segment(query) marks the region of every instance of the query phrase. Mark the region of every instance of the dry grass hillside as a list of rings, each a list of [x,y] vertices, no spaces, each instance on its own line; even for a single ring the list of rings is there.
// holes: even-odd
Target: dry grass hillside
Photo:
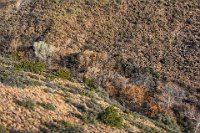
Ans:
[[[179,131],[180,130],[178,126],[174,126],[174,122],[170,121],[169,125],[165,125],[165,123],[154,120],[124,108],[114,100],[110,99],[107,92],[88,87],[87,83],[79,83],[75,80],[64,79],[63,76],[49,73],[45,68],[41,73],[36,73],[25,70],[26,69],[20,70],[15,66],[18,62],[14,57],[0,57],[0,97],[0,133],[12,132],[27,133],[34,133],[38,132],[49,133],[111,133],[124,133],[129,132],[138,133],[142,132],[163,133]]]
[[[27,0],[12,1],[0,0],[0,48],[2,60],[2,67],[15,69],[11,71],[2,69],[0,77],[1,78],[2,88],[12,88],[4,85],[11,85],[24,88],[34,85],[39,86],[46,86],[53,85],[54,79],[59,77],[68,81],[75,82],[80,85],[84,83],[86,89],[88,89],[96,95],[96,91],[100,92],[104,91],[108,94],[107,99],[112,100],[111,105],[114,103],[119,106],[121,110],[140,113],[142,117],[161,123],[160,125],[149,126],[143,131],[144,126],[134,122],[128,124],[133,125],[133,130],[129,128],[123,127],[123,131],[116,129],[117,132],[129,131],[138,132],[156,132],[161,128],[167,132],[183,132],[187,133],[199,131],[200,115],[200,106],[199,102],[200,98],[200,13],[200,0],[92,0]],[[19,91],[15,87],[13,90],[16,95],[8,95],[8,98],[18,97],[18,94],[22,93],[28,97],[32,97],[36,103],[40,97],[34,99],[34,95],[29,95],[32,90],[38,90],[37,95],[45,96],[46,95],[51,96],[42,92],[43,87],[34,87],[28,93],[26,90]],[[63,99],[55,93],[52,97]],[[7,77],[12,71],[15,77]],[[104,130],[116,130],[104,127],[101,132]],[[11,60],[9,65],[5,64],[6,60]],[[60,117],[55,110],[55,118]],[[82,127],[88,129],[89,124]],[[98,131],[98,126],[93,129]],[[37,80],[31,79],[37,76]],[[66,109],[63,113],[69,113]],[[69,115],[70,119],[76,119]],[[31,82],[26,77],[30,77]],[[11,103],[14,107],[16,103]],[[59,87],[55,86],[60,92]],[[52,117],[47,120],[51,121]],[[57,85],[58,81],[54,81]],[[45,112],[47,116],[49,112]],[[6,123],[2,123],[9,127]]]

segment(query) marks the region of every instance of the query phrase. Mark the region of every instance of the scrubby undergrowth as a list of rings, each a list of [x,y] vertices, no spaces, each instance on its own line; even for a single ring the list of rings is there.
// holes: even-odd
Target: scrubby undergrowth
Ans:
[[[200,5],[198,0],[142,0],[108,0],[97,1],[79,0],[72,1],[56,0],[31,0],[31,2],[23,4],[17,11],[11,6],[7,6],[9,2],[0,7],[0,46],[1,54],[5,56],[8,52],[11,59],[1,60],[4,65],[0,71],[0,81],[7,85],[24,88],[28,86],[36,84],[40,86],[58,87],[50,82],[56,79],[69,80],[75,82],[81,82],[86,85],[87,93],[83,90],[74,92],[93,97],[94,97],[98,91],[104,89],[109,93],[109,97],[118,101],[121,107],[132,111],[136,111],[151,118],[156,119],[156,114],[167,114],[173,122],[178,123],[184,133],[195,130],[195,125],[198,125],[199,119],[193,120],[188,114],[193,108],[199,117],[199,110],[200,62],[200,35],[199,31],[200,27]],[[85,117],[80,118],[95,123],[97,114],[93,112],[90,117],[90,113],[85,113]],[[164,128],[170,131],[180,129],[177,127],[171,127],[172,123],[168,123],[170,127]],[[15,68],[9,65],[15,63]],[[82,105],[80,110],[86,110]],[[152,129],[141,127],[148,131]],[[70,101],[66,96],[66,101]]]
[[[169,131],[174,132],[178,130],[172,129],[166,125],[159,125],[152,120],[135,112],[124,110],[120,104],[112,101],[112,99],[108,98],[108,94],[104,91],[89,88],[87,82],[81,84],[77,82],[67,80],[55,75],[54,79],[50,80],[46,75],[47,70],[42,73],[25,72],[27,71],[22,69],[16,71],[15,64],[19,61],[14,61],[13,58],[1,57],[1,69],[3,70],[9,66],[9,70],[15,72],[15,77],[20,76],[22,73],[21,80],[27,78],[28,83],[23,81],[15,82],[15,78],[7,80],[2,80],[0,86],[0,97],[4,98],[0,102],[1,110],[0,123],[3,123],[0,129],[4,132],[8,131],[23,132],[61,132],[74,132],[78,133],[95,132],[135,132],[150,132],[148,131],[165,132]],[[6,79],[8,75],[2,72],[1,78]],[[15,117],[11,114],[5,113],[9,111],[14,112]],[[10,121],[12,121],[12,125],[8,125]],[[145,125],[147,121],[149,124]]]

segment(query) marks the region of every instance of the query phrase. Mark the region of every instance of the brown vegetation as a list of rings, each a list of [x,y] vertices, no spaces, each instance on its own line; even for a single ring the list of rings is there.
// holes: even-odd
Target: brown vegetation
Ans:
[[[13,8],[13,3],[3,2],[0,7],[0,50],[2,55],[12,51],[17,52],[19,58],[29,58],[29,60],[36,60],[35,50],[33,46],[34,43],[42,41],[55,47],[56,51],[51,57],[51,65],[58,67],[66,67],[71,71],[71,75],[76,77],[79,82],[85,77],[92,79],[93,83],[92,88],[102,89],[103,88],[108,91],[110,95],[130,110],[139,111],[144,114],[154,115],[158,112],[162,112],[162,108],[167,108],[166,111],[172,117],[176,116],[178,120],[182,111],[176,112],[177,108],[181,108],[186,102],[198,110],[200,97],[199,91],[200,81],[200,31],[200,6],[198,0],[142,0],[111,0],[93,1],[83,0],[79,1],[41,0],[34,0],[24,4],[18,4],[17,9]]]

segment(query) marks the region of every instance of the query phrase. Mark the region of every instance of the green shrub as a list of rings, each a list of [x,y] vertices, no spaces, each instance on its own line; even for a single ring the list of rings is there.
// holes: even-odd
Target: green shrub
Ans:
[[[48,103],[42,102],[44,103],[37,103],[45,109],[50,110],[55,110],[56,108],[53,104],[49,103]]]
[[[16,100],[16,102],[17,104],[26,108],[33,111],[34,109],[35,111],[35,103],[33,101],[29,100]]]
[[[70,80],[71,79],[71,75],[69,71],[65,68],[63,67],[61,67],[56,70],[56,74],[55,75],[60,78]]]
[[[79,91],[79,94],[83,96],[88,96],[86,97],[94,98],[95,94],[95,92],[94,88],[90,88],[90,90],[88,90],[84,89]]]
[[[145,133],[164,133],[162,131],[157,129],[153,127],[148,127],[150,126],[145,125],[142,123],[138,122],[134,122],[134,125],[141,129],[142,132]]]
[[[19,64],[15,64],[15,68],[18,70],[22,70],[36,73],[40,73],[44,71],[46,68],[46,66],[44,62],[40,62],[39,60],[39,62],[27,60],[25,60],[21,61]]]
[[[39,86],[42,84],[38,81],[30,79],[25,76],[20,74],[21,73],[16,73],[18,72],[11,70],[7,70],[9,71],[0,71],[0,82],[2,83],[13,87],[24,88],[27,86]]]
[[[87,107],[97,112],[102,112],[103,108],[104,109],[101,105],[101,104],[98,103],[98,100],[95,100],[94,98],[92,99],[91,99],[87,102],[86,103]]]
[[[85,133],[85,130],[81,127],[72,123],[65,121],[59,121],[55,123],[49,123],[45,125],[49,128],[48,129],[46,132],[53,133]]]
[[[86,85],[92,89],[94,89],[94,80],[86,77],[83,77],[83,81]]]
[[[19,87],[24,88],[25,86],[22,81],[22,78],[19,78],[13,71],[12,73],[8,71],[3,71],[5,72],[0,72],[0,82],[7,85],[14,87]]]
[[[71,126],[74,125],[70,122],[66,121],[58,121],[58,125],[59,124],[65,127]]]
[[[82,117],[82,120],[87,123],[93,124],[97,124],[98,122],[98,118],[97,120],[98,116],[98,115],[94,113],[91,112],[87,113],[89,112],[85,113],[84,113]]]
[[[53,80],[57,77],[55,75],[51,73],[47,73],[46,76],[47,79],[49,80]]]
[[[19,53],[16,51],[12,51],[8,53],[8,56],[16,60],[17,60],[21,57],[19,57]]]
[[[64,128],[62,132],[63,133],[84,133],[85,132],[83,128],[73,124],[73,123],[68,122],[64,121],[60,121],[62,122],[59,122]]]
[[[173,124],[171,119],[170,118],[170,117],[159,114],[159,116],[158,114],[156,118],[159,123],[165,123],[163,124],[168,125]]]
[[[0,133],[9,133],[9,132],[6,128],[5,126],[1,125],[0,126]]]
[[[123,120],[119,112],[114,106],[109,106],[111,107],[107,107],[103,112],[99,114],[99,119],[104,123],[113,127],[121,127],[123,123]]]
[[[181,130],[179,126],[178,126],[176,122],[175,122],[168,116],[162,114],[158,114],[154,117],[154,121],[153,121],[155,125],[159,126],[160,127],[161,127],[169,132],[175,133],[178,132],[182,132],[179,130]]]

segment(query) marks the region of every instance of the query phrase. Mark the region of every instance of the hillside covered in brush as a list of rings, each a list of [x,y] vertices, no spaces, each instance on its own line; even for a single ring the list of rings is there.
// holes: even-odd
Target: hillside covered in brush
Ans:
[[[82,125],[86,132],[168,132],[178,133],[181,132],[188,133],[199,132],[200,128],[200,30],[200,4],[199,0],[84,0],[24,0],[10,1],[0,0],[0,61],[1,65],[0,74],[0,96],[3,100],[10,102],[5,108],[1,110],[0,123],[8,129],[24,132],[29,130],[29,126],[33,126],[30,131],[53,132],[53,131],[60,132],[67,128],[73,128],[77,126],[65,122],[68,121]],[[33,124],[29,121],[24,125],[16,119],[12,118],[9,112],[18,108],[21,110],[14,113],[26,119],[33,117],[37,122]],[[118,111],[116,120],[110,120],[106,119],[107,111]],[[52,109],[52,116],[47,118],[49,112],[45,112],[44,108],[48,108]],[[48,123],[53,124],[54,129],[48,129]],[[136,114],[143,122],[138,122],[135,117]],[[104,104],[97,104],[98,99],[105,102]],[[30,114],[24,116],[20,111],[24,111]],[[77,108],[73,115],[70,111],[76,107]],[[77,105],[73,100],[78,100],[81,105]],[[9,123],[9,119],[18,126]],[[69,113],[69,118],[66,116],[61,116]],[[87,105],[88,100],[93,101]],[[27,104],[27,98],[31,100]],[[55,107],[49,103],[55,103]],[[40,106],[33,109],[32,106]],[[91,120],[93,124],[87,122]],[[91,108],[99,105],[94,109]]]

